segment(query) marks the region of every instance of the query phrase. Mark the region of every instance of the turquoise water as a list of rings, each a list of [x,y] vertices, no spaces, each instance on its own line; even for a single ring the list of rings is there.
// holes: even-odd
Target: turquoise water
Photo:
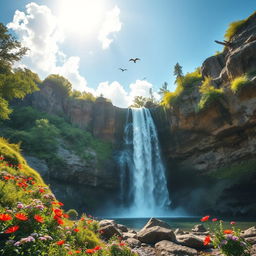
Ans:
[[[194,225],[202,223],[200,220],[201,217],[173,217],[171,218],[159,218],[170,225],[172,229],[180,228],[181,229],[187,231],[192,229]],[[224,228],[231,228],[230,221],[234,221],[236,222],[236,226],[242,230],[246,229],[253,226],[256,226],[256,218],[232,218],[234,219],[221,218],[224,222],[223,221]],[[141,229],[147,222],[150,218],[113,218],[117,223],[122,224],[130,228],[137,230]],[[211,224],[212,224],[210,220],[209,222]]]

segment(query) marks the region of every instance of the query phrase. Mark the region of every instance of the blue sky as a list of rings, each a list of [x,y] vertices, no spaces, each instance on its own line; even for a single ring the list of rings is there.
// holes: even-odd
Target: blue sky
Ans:
[[[13,21],[14,15],[16,10],[23,12],[23,16],[19,14],[19,22],[11,26],[19,39],[26,44],[31,45],[31,55],[23,60],[23,64],[40,74],[41,78],[52,72],[64,75],[73,83],[74,88],[89,90],[96,94],[102,93],[107,97],[111,98],[115,105],[123,107],[130,103],[133,96],[138,95],[148,96],[148,90],[151,86],[156,93],[164,81],[168,82],[171,90],[175,90],[173,72],[173,67],[177,61],[183,66],[184,73],[192,71],[201,64],[205,59],[213,54],[222,47],[214,43],[214,40],[223,40],[223,36],[229,23],[246,17],[256,10],[256,4],[255,0],[166,0],[35,0],[29,14],[28,5],[33,1],[23,0],[0,0],[0,22],[7,24]],[[25,24],[30,30],[19,25],[24,14],[28,24]],[[138,57],[142,60],[135,64],[128,62],[130,57]],[[119,67],[126,67],[128,72],[120,72]],[[45,41],[39,36],[45,34],[49,38]],[[34,36],[25,34],[32,30]],[[109,43],[106,38],[114,40]],[[70,6],[71,1],[76,7]],[[47,6],[41,10],[41,5]],[[56,21],[56,28],[52,25]],[[105,42],[105,49],[101,48]],[[100,32],[103,38],[99,39]]]

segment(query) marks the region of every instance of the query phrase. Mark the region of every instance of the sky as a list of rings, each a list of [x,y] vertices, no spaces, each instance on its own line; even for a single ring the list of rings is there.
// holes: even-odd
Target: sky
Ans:
[[[217,51],[222,50],[222,46],[216,44],[213,40],[223,40],[226,29],[231,22],[246,18],[256,10],[256,0],[116,0],[0,0],[0,22],[4,23],[22,44],[30,49],[28,53],[17,66],[26,67],[39,74],[41,80],[52,74],[60,74],[67,78],[72,84],[74,89],[90,92],[97,96],[102,94],[118,107],[128,107],[135,96],[149,97],[149,89],[152,88],[155,96],[159,98],[158,92],[165,80],[169,85],[169,90],[175,90],[173,67],[178,61],[183,68],[183,73],[192,72],[195,68],[199,67],[206,58],[211,56]],[[129,58],[138,58],[142,59],[136,63],[129,62]],[[120,68],[127,68],[126,72],[121,72]]]

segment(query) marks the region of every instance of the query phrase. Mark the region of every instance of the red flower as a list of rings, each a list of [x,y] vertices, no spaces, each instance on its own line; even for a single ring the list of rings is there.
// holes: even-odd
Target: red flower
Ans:
[[[201,218],[201,222],[209,221],[207,220],[211,217],[209,216],[205,216]]]
[[[43,217],[39,215],[35,215],[34,218],[37,222],[42,223],[44,223],[44,221]]]
[[[59,217],[63,216],[61,215],[63,214],[61,209],[53,209],[54,214]]]
[[[89,224],[93,222],[93,220],[88,220],[87,223]]]
[[[57,222],[59,225],[63,225],[64,223],[62,219],[60,217],[59,219],[58,217]]]
[[[94,249],[86,249],[86,251],[85,252],[89,254],[91,254],[95,252]]]
[[[208,234],[208,236],[206,236],[204,240],[204,244],[205,246],[209,244],[211,242],[211,238]]]
[[[101,247],[99,246],[95,246],[94,250],[97,251],[97,250],[101,250]]]
[[[19,226],[13,226],[9,227],[6,231],[5,229],[4,233],[12,233],[16,232],[19,228]]]
[[[235,225],[237,223],[233,221],[230,222],[231,225]]]
[[[72,255],[73,253],[74,252],[70,251],[69,250],[68,255]]]
[[[76,228],[72,231],[76,232],[79,232],[79,229]]]
[[[5,180],[9,180],[11,178],[8,176],[3,176],[3,177]]]
[[[18,213],[14,216],[18,219],[24,221],[28,220],[28,218],[25,214],[21,213]]]
[[[216,218],[213,218],[212,221],[215,222],[219,219]]]
[[[59,207],[60,206],[64,206],[65,205],[61,202],[58,202]]]
[[[84,221],[86,219],[83,217],[79,220]]]
[[[78,253],[82,253],[81,252],[80,250],[75,250],[77,251],[73,251],[78,254]]]
[[[233,230],[224,230],[223,233],[226,234],[232,234],[233,232]]]
[[[8,214],[0,214],[0,221],[5,221],[12,220],[12,217]]]
[[[63,214],[63,217],[68,219],[69,217],[69,215],[67,214]]]
[[[63,240],[59,240],[61,241],[57,241],[56,244],[58,245],[62,245],[66,242]]]
[[[46,192],[45,191],[43,188],[39,188],[39,192],[42,193]]]
[[[120,246],[124,246],[127,245],[123,242],[119,243]]]

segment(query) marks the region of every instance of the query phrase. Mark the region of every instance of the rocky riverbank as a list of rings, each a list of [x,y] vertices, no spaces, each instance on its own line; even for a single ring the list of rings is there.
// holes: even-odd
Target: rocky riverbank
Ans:
[[[184,231],[180,229],[173,230],[168,224],[158,219],[151,218],[145,226],[141,230],[137,231],[130,229],[123,225],[117,223],[113,220],[103,220],[99,222],[100,231],[103,237],[107,240],[113,236],[117,236],[140,256],[188,256],[203,255],[207,256],[214,255],[222,255],[219,249],[215,249],[211,244],[204,245],[204,240],[206,236],[210,234],[209,230],[205,228],[205,226],[201,224],[197,225],[190,231]],[[250,253],[251,256],[256,256],[256,228],[255,226],[241,232],[241,236],[249,243],[252,245]]]

